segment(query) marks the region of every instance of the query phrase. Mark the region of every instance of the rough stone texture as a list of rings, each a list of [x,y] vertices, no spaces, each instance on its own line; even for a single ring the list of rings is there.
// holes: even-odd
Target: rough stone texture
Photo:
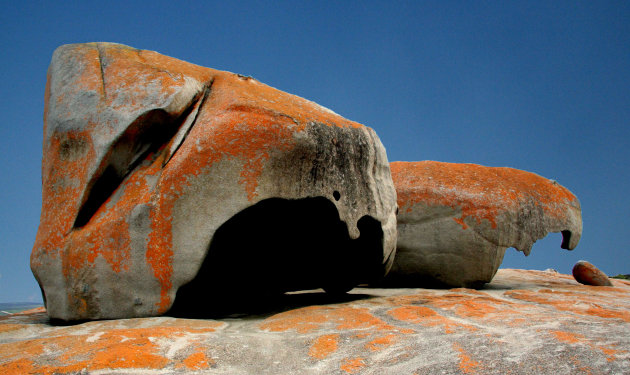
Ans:
[[[613,280],[613,287],[595,287],[578,284],[571,276],[550,272],[502,269],[484,290],[461,289],[441,290],[415,289],[354,289],[345,302],[331,303],[330,296],[315,292],[286,295],[262,315],[213,320],[160,317],[91,322],[70,326],[51,326],[45,313],[34,313],[0,318],[0,374],[56,374],[79,373],[85,369],[91,374],[174,374],[195,373],[230,374],[495,374],[627,374],[630,361],[630,281]]]
[[[578,244],[582,230],[581,211],[579,201],[571,192],[554,181],[532,173],[510,168],[497,168],[468,164],[458,164],[429,161],[417,162],[391,162],[392,177],[397,191],[399,208],[397,253],[393,268],[387,279],[387,283],[408,286],[436,285],[457,286],[478,286],[491,280],[501,263],[507,247],[513,247],[528,255],[534,242],[544,237],[550,232],[562,232],[563,238],[561,247],[570,250]]]
[[[212,295],[210,288],[219,284],[218,292],[244,279],[276,288],[292,289],[322,287],[345,289],[383,274],[391,264],[395,247],[395,195],[385,151],[374,131],[309,101],[271,88],[252,78],[202,67],[152,52],[109,43],[94,43],[60,46],[52,57],[46,90],[42,174],[43,204],[40,225],[31,257],[31,268],[42,289],[49,316],[65,320],[156,316],[172,308],[179,287],[193,280],[181,301],[193,298],[216,304],[214,300],[194,294],[201,288]],[[206,272],[200,280],[194,279],[202,267]],[[222,238],[214,238],[221,228]]]
[[[583,260],[579,260],[574,266],[572,270],[572,273],[576,281],[582,284],[596,286],[612,286],[611,282],[607,275],[589,262]]]

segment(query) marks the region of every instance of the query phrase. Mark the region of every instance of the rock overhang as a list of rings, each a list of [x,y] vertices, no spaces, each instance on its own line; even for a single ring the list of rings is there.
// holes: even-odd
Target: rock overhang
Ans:
[[[576,247],[581,237],[582,227],[580,201],[567,189],[556,182],[533,173],[507,167],[487,167],[474,164],[463,164],[428,161],[416,162],[392,162],[391,166],[400,212],[397,218],[398,231],[397,256],[392,272],[388,277],[390,283],[398,284],[451,287],[478,287],[491,280],[501,263],[506,249],[512,247],[528,255],[534,243],[551,232],[562,232],[562,248],[570,250]]]
[[[50,316],[62,319],[104,318],[163,314],[171,307],[177,288],[193,279],[209,248],[213,233],[236,213],[272,197],[290,200],[323,197],[333,204],[351,239],[360,238],[358,224],[365,216],[380,222],[383,271],[389,267],[395,247],[395,196],[385,151],[373,130],[350,121],[314,103],[277,90],[248,77],[204,68],[151,52],[113,44],[62,45],[55,53],[49,69],[46,97],[42,219],[31,258],[32,269],[43,290]]]

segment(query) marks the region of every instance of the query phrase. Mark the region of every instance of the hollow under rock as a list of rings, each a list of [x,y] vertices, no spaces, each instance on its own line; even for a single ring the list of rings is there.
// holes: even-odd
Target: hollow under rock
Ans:
[[[331,294],[343,293],[362,283],[374,282],[384,275],[382,260],[383,232],[379,222],[368,215],[363,217],[357,223],[361,236],[353,240],[349,236],[346,224],[341,220],[334,204],[326,198],[316,197],[294,200],[274,198],[264,200],[238,213],[217,229],[201,267],[193,280],[179,288],[170,315],[195,317],[227,315],[240,312],[251,313],[270,308],[284,292],[322,288]]]

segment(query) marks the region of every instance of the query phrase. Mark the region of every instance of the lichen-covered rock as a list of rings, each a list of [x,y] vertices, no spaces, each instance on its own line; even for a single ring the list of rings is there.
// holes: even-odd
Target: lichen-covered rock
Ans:
[[[62,46],[56,50],[49,68],[46,95],[42,173],[43,203],[40,224],[31,257],[31,267],[41,287],[49,316],[65,320],[152,316],[166,313],[176,302],[206,308],[221,305],[220,299],[246,285],[279,292],[306,287],[345,289],[383,274],[390,267],[395,249],[395,195],[385,151],[374,131],[309,101],[269,87],[252,78],[201,67],[153,52],[105,42]]]
[[[501,269],[487,289],[372,289],[358,288],[342,299],[333,298],[317,291],[283,295],[264,314],[226,319],[178,319],[170,317],[157,317],[89,322],[68,326],[52,326],[43,312],[0,317],[0,374],[191,374],[443,374],[626,374],[630,363],[630,281],[613,279],[614,287],[597,288],[578,284],[570,275],[546,272]]]
[[[589,262],[583,260],[579,260],[574,266],[572,270],[572,273],[576,281],[582,284],[596,286],[612,286],[611,282],[607,275]]]
[[[571,192],[554,181],[532,173],[510,168],[487,167],[471,164],[459,164],[425,161],[421,162],[391,162],[391,169],[398,196],[399,205],[397,255],[392,270],[387,279],[390,284],[424,285],[431,284],[450,286],[478,286],[491,280],[501,263],[507,247],[513,247],[528,255],[534,242],[544,237],[550,232],[562,232],[562,248],[571,250],[578,244],[582,229],[581,211],[579,201]]]

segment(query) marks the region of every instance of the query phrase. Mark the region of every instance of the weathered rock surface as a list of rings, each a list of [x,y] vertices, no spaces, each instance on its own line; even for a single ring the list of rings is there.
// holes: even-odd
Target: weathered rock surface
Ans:
[[[607,275],[589,262],[583,260],[579,260],[574,266],[572,270],[572,273],[576,281],[582,284],[596,286],[612,286],[611,282]]]
[[[481,290],[463,289],[439,290],[417,289],[354,289],[346,300],[333,303],[330,296],[314,292],[287,295],[260,315],[213,320],[160,317],[91,322],[69,326],[51,326],[45,313],[34,313],[0,318],[0,374],[59,374],[78,373],[85,370],[91,374],[163,374],[196,373],[231,374],[347,374],[540,374],[627,374],[630,359],[630,281],[613,280],[613,287],[594,287],[579,284],[569,275],[548,272],[501,269],[491,284]]]
[[[496,168],[470,164],[460,164],[424,161],[420,162],[391,162],[391,170],[397,192],[399,205],[397,254],[392,270],[387,278],[387,283],[408,286],[436,285],[457,286],[478,286],[491,280],[501,263],[507,247],[513,247],[528,255],[534,242],[544,237],[550,232],[562,232],[562,248],[571,250],[578,244],[582,230],[581,211],[579,201],[570,191],[553,181],[532,173],[510,168]]]
[[[178,309],[221,306],[219,295],[228,296],[248,285],[260,286],[254,293],[318,287],[345,289],[383,274],[391,266],[396,238],[395,210],[396,201],[385,151],[374,131],[307,100],[277,90],[248,77],[201,67],[153,52],[107,43],[64,45],[55,51],[47,76],[42,173],[43,204],[40,224],[30,263],[43,292],[49,316],[65,320],[154,316],[168,312],[177,297]]]

